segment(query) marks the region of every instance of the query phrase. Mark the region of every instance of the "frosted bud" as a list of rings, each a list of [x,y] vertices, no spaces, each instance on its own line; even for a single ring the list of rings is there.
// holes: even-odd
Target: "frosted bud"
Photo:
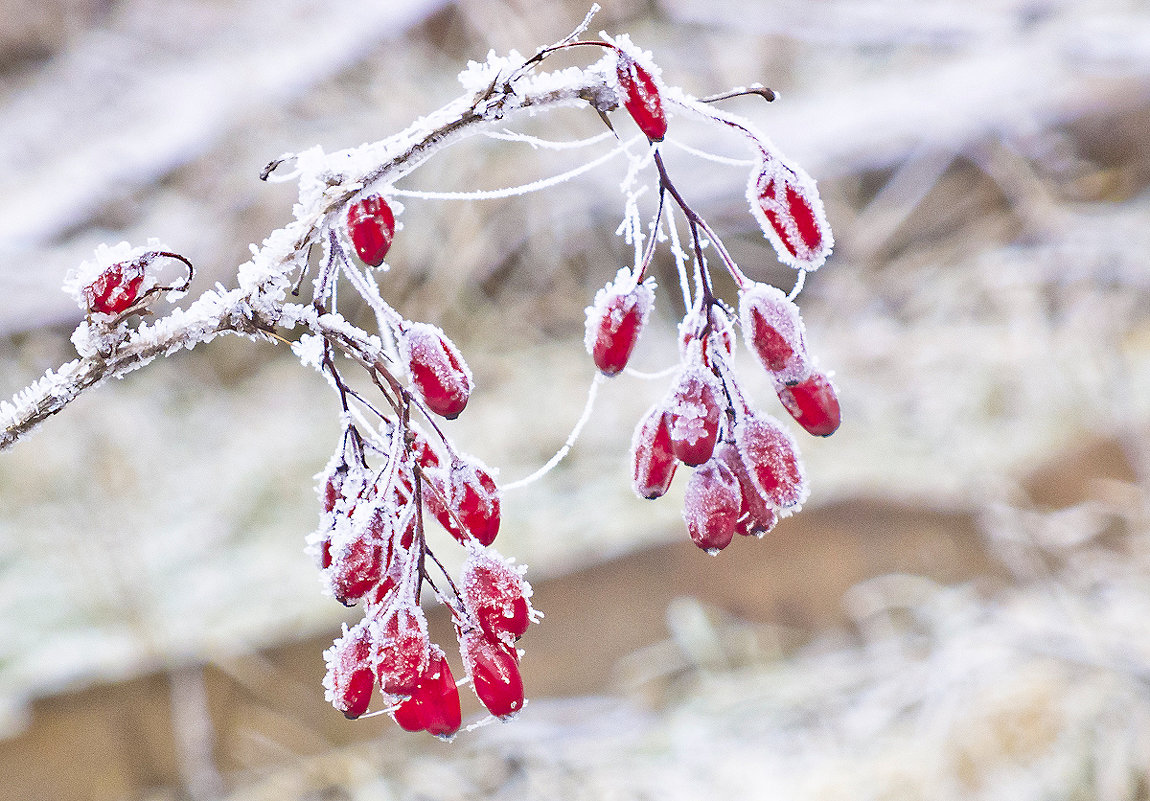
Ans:
[[[626,52],[617,49],[617,60],[616,71],[624,107],[630,114],[642,132],[653,142],[661,142],[665,137],[668,126],[659,90],[651,73]]]

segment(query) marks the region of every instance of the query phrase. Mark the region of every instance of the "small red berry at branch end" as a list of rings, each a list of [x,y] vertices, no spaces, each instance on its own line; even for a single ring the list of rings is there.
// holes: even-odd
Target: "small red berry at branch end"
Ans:
[[[135,260],[113,264],[104,269],[95,280],[83,287],[81,291],[89,312],[115,316],[126,311],[139,301],[142,294],[147,259],[142,257]]]
[[[790,415],[804,430],[815,436],[828,437],[837,430],[841,422],[841,413],[838,398],[834,387],[825,373],[815,372],[803,381],[778,389],[778,396]]]
[[[477,697],[493,716],[507,720],[523,709],[524,701],[524,686],[518,663],[518,655],[515,649],[497,640],[490,639],[479,631],[471,631],[461,637],[461,653]]]
[[[433,644],[428,665],[408,698],[393,709],[392,716],[400,727],[407,731],[424,731],[441,738],[448,739],[458,731],[462,722],[462,713],[458,689],[442,649]]]
[[[593,304],[586,309],[585,344],[597,368],[606,376],[614,376],[625,368],[653,306],[655,285],[652,278],[635,285],[631,270],[621,269],[614,282],[608,284],[596,294]]]
[[[464,409],[469,399],[472,387],[472,375],[454,343],[438,328],[426,323],[413,323],[408,325],[402,333],[400,343],[417,394],[430,411],[447,419],[455,419]]]
[[[349,205],[346,217],[347,232],[356,253],[362,262],[372,267],[377,267],[382,264],[394,238],[395,228],[395,219],[392,209],[385,199],[378,195],[371,195]]]
[[[655,499],[665,494],[669,489],[678,465],[674,452],[671,437],[671,412],[662,404],[658,404],[649,410],[636,427],[632,440],[632,459],[633,463],[632,486],[636,494],[645,499]]]
[[[652,74],[635,60],[632,56],[621,50],[617,50],[617,62],[616,71],[624,107],[632,117],[642,132],[653,142],[661,142],[666,136],[668,125],[660,93]]]

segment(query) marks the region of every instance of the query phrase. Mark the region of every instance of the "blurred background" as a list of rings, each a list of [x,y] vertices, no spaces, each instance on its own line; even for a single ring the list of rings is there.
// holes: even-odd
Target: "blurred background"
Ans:
[[[521,643],[530,704],[515,722],[463,732],[453,744],[399,732],[386,717],[349,723],[322,700],[322,651],[354,613],[323,596],[303,543],[319,512],[312,479],[337,444],[336,398],[284,348],[224,338],[89,393],[0,458],[0,799],[730,799],[1150,799],[1150,5],[1143,0],[820,0],[604,0],[590,31],[626,32],[662,66],[664,80],[699,96],[758,81],[781,92],[779,101],[728,100],[818,180],[838,247],[799,297],[812,347],[840,387],[845,423],[829,440],[800,439],[813,492],[806,508],[762,541],[739,541],[713,559],[690,545],[679,515],[682,485],[655,503],[631,495],[627,454],[632,427],[669,380],[619,376],[603,387],[583,438],[544,480],[507,494],[498,549],[528,564],[544,619]],[[289,220],[295,186],[257,180],[269,159],[318,144],[330,151],[385,137],[459,94],[456,73],[491,50],[531,52],[571,31],[588,7],[568,0],[0,0],[0,397],[75,356],[68,337],[80,314],[58,286],[99,242],[160,240],[198,265],[193,292],[229,282],[252,244]],[[407,201],[383,291],[408,317],[440,323],[464,350],[479,388],[451,436],[512,481],[531,473],[561,446],[581,412],[594,372],[582,345],[583,308],[631,254],[615,231],[622,216],[621,162],[610,162],[559,188],[502,201]],[[697,159],[670,143],[664,148],[676,182],[753,277],[791,287],[745,206],[745,169]],[[611,148],[553,152],[477,137],[437,156],[404,184],[427,190],[494,189],[565,171]],[[655,265],[662,290],[633,364],[652,373],[675,363],[676,277],[665,251]],[[603,131],[593,112],[566,110],[511,125],[550,140],[574,140]],[[746,155],[714,131],[674,117],[671,139],[724,156]],[[740,352],[741,376],[762,409],[781,414],[759,367]]]

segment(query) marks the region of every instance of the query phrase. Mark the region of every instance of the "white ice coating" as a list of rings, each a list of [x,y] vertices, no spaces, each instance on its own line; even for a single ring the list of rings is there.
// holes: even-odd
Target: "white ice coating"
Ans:
[[[767,504],[780,518],[798,512],[809,495],[809,488],[796,442],[777,420],[768,415],[748,414],[735,425],[735,444],[750,481]]]
[[[588,353],[592,353],[600,337],[613,335],[618,329],[626,315],[636,308],[639,315],[639,332],[644,329],[654,305],[657,286],[654,277],[649,277],[640,283],[636,283],[635,272],[625,267],[619,269],[614,280],[598,290],[591,305],[585,308],[586,320],[584,343]],[[616,300],[621,297],[626,298],[621,304]]]
[[[407,324],[408,328],[399,339],[400,354],[406,365],[420,364],[431,369],[444,388],[463,388],[468,392],[473,386],[473,379],[471,371],[454,344],[439,327],[429,323],[416,322]]]
[[[763,148],[759,161],[749,175],[746,194],[751,211],[781,262],[797,269],[809,272],[816,270],[825,262],[834,246],[833,236],[814,179],[799,166],[791,163],[779,154]],[[801,234],[789,207],[787,189],[796,192],[811,211],[819,236],[814,248],[808,246]],[[788,242],[796,249],[793,255],[765,212],[764,204],[774,213],[778,222],[784,226]]]
[[[732,532],[739,514],[742,497],[738,479],[727,465],[716,459],[712,459],[694,470],[686,485],[682,517],[693,539],[698,543],[703,535],[714,527],[730,528]]]
[[[777,390],[808,378],[813,367],[805,343],[805,327],[798,306],[776,287],[763,283],[756,283],[739,292],[739,314],[747,347],[759,358]],[[792,351],[779,370],[766,362],[754,339],[757,326],[755,321],[756,317],[776,332],[785,341]]]

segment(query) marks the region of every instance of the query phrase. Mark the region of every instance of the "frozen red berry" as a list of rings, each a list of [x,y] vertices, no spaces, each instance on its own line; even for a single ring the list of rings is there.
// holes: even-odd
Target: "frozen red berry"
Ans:
[[[727,466],[738,481],[740,492],[740,506],[735,528],[735,533],[746,536],[761,536],[773,529],[779,519],[777,513],[768,506],[767,500],[762,496],[752,480],[733,442],[723,442],[716,448],[715,459],[721,461]]]
[[[653,142],[661,142],[665,137],[668,125],[660,93],[651,73],[628,54],[622,51],[617,51],[617,78],[622,94],[623,104],[643,133]]]
[[[426,731],[438,737],[449,737],[457,732],[461,725],[462,715],[458,689],[442,649],[433,643],[428,666],[413,689],[408,699],[399,704],[392,714],[398,725],[406,731]]]
[[[83,287],[82,294],[89,311],[111,315],[120,314],[134,305],[141,297],[147,259],[139,259],[113,264],[105,269],[93,282]]]
[[[346,606],[353,606],[381,579],[383,564],[383,548],[378,542],[367,536],[355,536],[337,548],[332,548],[329,582],[334,597]]]
[[[735,533],[741,505],[741,492],[737,478],[727,465],[720,459],[713,458],[694,470],[686,485],[683,514],[692,541],[700,548],[715,553],[729,545]]]
[[[622,269],[618,274],[614,282],[608,284],[596,294],[593,305],[586,309],[586,324],[585,343],[597,368],[607,376],[614,376],[625,368],[651,310],[654,300],[654,282],[650,280],[636,284],[630,270]]]
[[[470,371],[456,347],[439,328],[426,323],[411,323],[405,328],[400,339],[401,347],[416,391],[423,403],[434,413],[449,419],[455,419],[464,409],[471,393],[472,379]]]
[[[632,486],[638,496],[648,499],[655,499],[666,493],[672,482],[678,463],[673,450],[671,436],[671,413],[664,405],[658,404],[647,412],[636,427],[632,441],[632,457],[633,461]]]
[[[395,222],[393,211],[385,199],[378,195],[371,195],[349,205],[346,220],[348,235],[357,254],[362,261],[372,267],[376,267],[382,264],[394,238]]]
[[[375,678],[372,668],[372,658],[373,644],[367,626],[361,624],[345,632],[324,655],[327,665],[327,672],[324,682],[328,701],[349,719],[357,718],[367,710],[371,699]]]
[[[752,172],[748,187],[748,199],[755,215],[781,261],[800,269],[815,270],[823,263],[833,247],[833,239],[814,181],[802,170],[784,163],[778,156],[763,152],[757,170]]]
[[[518,663],[518,656],[514,649],[496,640],[492,640],[479,631],[471,631],[461,637],[461,651],[466,668],[478,698],[491,714],[500,718],[508,718],[521,710],[524,703],[524,686]]]
[[[424,493],[428,510],[450,534],[464,544],[470,536],[486,547],[493,542],[498,532],[501,519],[501,502],[498,487],[487,469],[474,459],[459,457],[453,463],[446,477],[442,477],[442,471],[430,470],[425,473],[431,485],[431,491]]]
[[[751,482],[768,506],[776,510],[791,511],[800,506],[807,497],[808,489],[796,446],[790,435],[772,418],[747,413],[734,427],[734,437],[736,446]]]
[[[670,436],[672,451],[677,459],[690,466],[697,466],[711,458],[717,441],[721,411],[719,400],[721,392],[712,373],[700,364],[691,364],[681,375],[670,402]]]
[[[740,317],[748,347],[755,353],[777,387],[802,381],[810,374],[811,366],[804,340],[805,328],[797,306],[778,288],[763,283],[757,283],[740,292]]]
[[[710,326],[705,325],[705,317],[697,310],[693,310],[684,317],[679,326],[680,355],[685,359],[693,341],[703,339],[702,355],[704,364],[709,364],[716,353],[729,358],[734,355],[735,337],[729,314],[726,310],[717,305],[709,307]]]
[[[380,686],[385,693],[396,695],[410,695],[429,664],[431,651],[426,619],[421,609],[412,603],[392,610],[377,623],[377,673]]]
[[[841,416],[839,402],[834,388],[826,375],[820,372],[814,372],[806,379],[796,384],[779,388],[778,395],[781,401],[794,420],[809,433],[816,436],[829,436],[837,430],[841,421]]]
[[[485,635],[492,639],[510,645],[524,635],[531,621],[531,610],[528,598],[532,589],[517,570],[497,555],[476,551],[469,555],[462,572],[461,591],[465,606],[473,611]]]

